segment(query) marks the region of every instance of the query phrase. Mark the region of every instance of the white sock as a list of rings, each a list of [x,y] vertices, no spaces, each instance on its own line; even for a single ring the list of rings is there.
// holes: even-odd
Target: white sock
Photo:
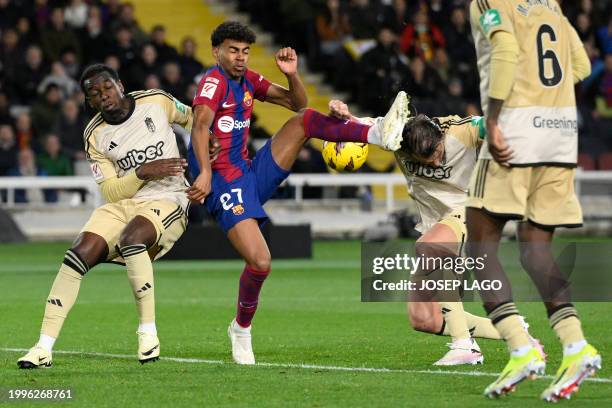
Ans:
[[[41,333],[38,343],[39,346],[50,352],[52,351],[56,338],[46,335]]]
[[[511,356],[514,357],[520,357],[528,353],[533,347],[532,345],[526,345],[524,346],[523,346],[511,351]]]
[[[382,136],[380,132],[380,127],[375,124],[369,128],[367,136],[368,143],[380,146],[382,146]],[[376,118],[374,123],[379,123],[377,122],[383,119],[381,118]]]
[[[566,356],[570,356],[576,354],[582,350],[587,344],[586,340],[582,340],[577,342],[568,344],[567,346],[564,346],[563,355]]]
[[[138,328],[138,332],[149,333],[147,334],[157,335],[156,325],[154,321],[150,323],[140,323]]]

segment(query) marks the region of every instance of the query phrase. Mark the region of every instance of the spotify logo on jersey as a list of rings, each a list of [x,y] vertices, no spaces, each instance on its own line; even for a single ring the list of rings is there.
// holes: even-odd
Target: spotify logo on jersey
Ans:
[[[227,116],[223,116],[218,120],[217,125],[218,129],[223,132],[226,133],[230,132],[235,129],[242,130],[242,129],[250,127],[250,119],[242,121],[234,121],[233,117]]]

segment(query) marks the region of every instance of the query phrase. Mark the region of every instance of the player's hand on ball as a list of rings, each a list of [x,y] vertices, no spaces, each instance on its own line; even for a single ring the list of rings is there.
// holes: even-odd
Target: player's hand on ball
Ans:
[[[347,104],[339,100],[331,100],[328,105],[330,111],[330,115],[337,118],[344,120],[350,120],[352,116],[350,112]]]
[[[136,173],[137,177],[143,180],[161,179],[170,176],[178,176],[183,174],[185,169],[187,166],[187,161],[182,158],[172,158],[170,159],[159,159],[144,164],[137,168]]]
[[[488,149],[494,160],[503,166],[509,167],[509,162],[514,156],[514,151],[509,147],[505,141],[503,134],[496,121],[491,121],[487,120],[486,124],[487,132]]]
[[[276,54],[275,59],[278,67],[280,71],[286,75],[293,75],[297,73],[298,61],[297,54],[294,49],[289,47],[285,47],[280,49]]]
[[[211,191],[211,179],[212,173],[210,169],[206,170],[203,169],[196,179],[192,184],[186,191],[188,197],[191,201],[198,202],[201,204],[203,204],[206,197]]]

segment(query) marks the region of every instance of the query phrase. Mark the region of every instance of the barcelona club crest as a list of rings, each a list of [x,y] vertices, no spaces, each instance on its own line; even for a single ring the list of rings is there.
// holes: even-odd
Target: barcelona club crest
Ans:
[[[237,216],[240,215],[242,215],[244,212],[244,207],[240,204],[233,206],[232,208],[233,214]]]
[[[145,119],[145,123],[149,131],[149,132],[154,133],[156,129],[156,128],[153,121],[150,117],[146,117]]]
[[[249,91],[246,91],[243,99],[243,103],[248,107],[251,106],[252,102],[252,97]]]

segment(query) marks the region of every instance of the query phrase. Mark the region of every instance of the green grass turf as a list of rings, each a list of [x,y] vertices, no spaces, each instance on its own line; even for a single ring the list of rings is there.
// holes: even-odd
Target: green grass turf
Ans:
[[[73,406],[143,407],[154,406],[276,406],[280,407],[303,406],[317,407],[340,406],[362,407],[385,406],[544,406],[537,398],[550,380],[540,380],[523,383],[514,394],[496,403],[483,398],[481,392],[495,377],[403,372],[356,372],[274,366],[242,367],[232,364],[226,328],[234,314],[240,262],[231,261],[213,262],[164,261],[156,263],[157,322],[161,341],[162,361],[142,366],[135,360],[137,316],[124,270],[114,265],[97,267],[85,276],[79,298],[54,349],[134,355],[134,358],[54,354],[54,368],[45,370],[17,370],[16,359],[23,353],[0,351],[0,388],[73,388]],[[277,261],[263,291],[253,330],[253,345],[259,362],[282,364],[308,364],[325,366],[368,367],[408,370],[435,370],[431,363],[444,354],[447,338],[417,333],[409,329],[403,303],[360,303],[359,242],[316,242],[313,260]],[[0,348],[30,348],[37,339],[46,298],[67,244],[0,245]],[[611,304],[583,303],[577,305],[588,337],[605,358],[599,378],[612,378],[607,358],[612,346]],[[531,324],[531,333],[543,340],[549,355],[549,374],[553,374],[560,361],[560,348],[551,331],[540,303],[518,305]],[[502,369],[507,359],[504,343],[481,339],[485,366],[445,369],[449,371],[496,373]],[[575,406],[612,406],[612,383],[586,382],[571,404]],[[162,356],[219,360],[223,363],[197,364],[164,360]],[[481,313],[480,304],[465,305],[472,312]],[[46,404],[33,403],[37,408]]]

